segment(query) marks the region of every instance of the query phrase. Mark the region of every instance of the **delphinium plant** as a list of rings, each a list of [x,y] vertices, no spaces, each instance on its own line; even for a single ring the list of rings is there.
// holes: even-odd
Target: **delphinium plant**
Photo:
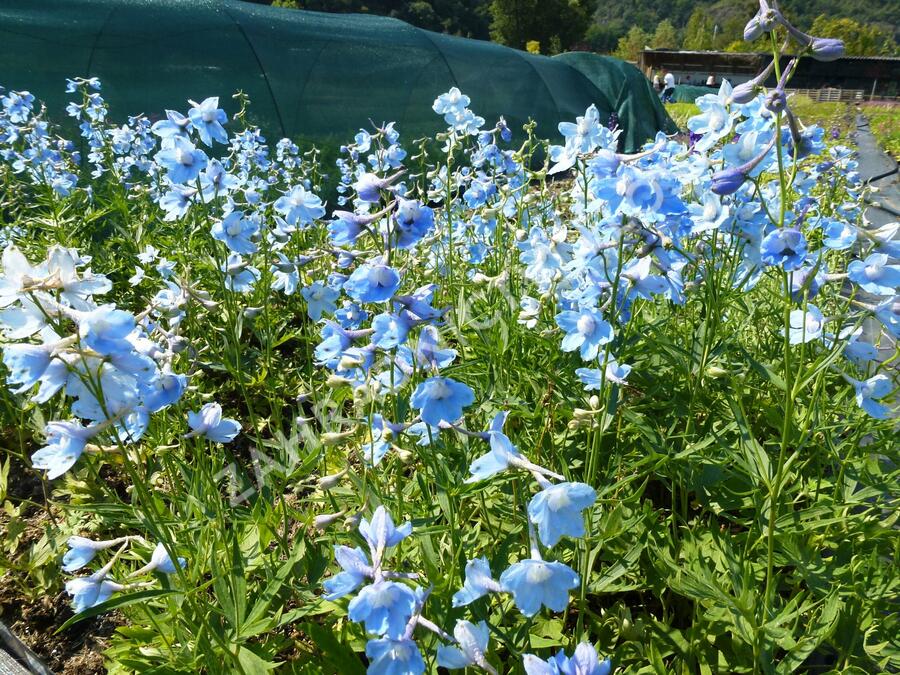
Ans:
[[[270,148],[240,93],[231,118],[213,97],[152,123],[142,115],[114,124],[95,78],[69,81],[80,139],[59,138],[29,92],[2,92],[0,124],[3,236],[0,325],[3,329],[5,474],[42,472],[46,494],[42,538],[27,550],[11,536],[2,561],[25,599],[66,590],[76,612],[65,626],[116,610],[124,621],[104,654],[111,672],[435,672],[438,668],[567,675],[618,672],[873,672],[897,669],[896,340],[900,327],[896,227],[869,228],[861,207],[865,194],[852,148],[827,142],[824,130],[796,118],[787,89],[797,61],[782,66],[782,48],[828,60],[841,54],[840,42],[801,34],[774,6],[762,1],[745,37],[771,36],[773,63],[754,80],[698,99],[689,144],[660,134],[635,155],[617,152],[618,129],[594,108],[560,127],[562,145],[540,140],[528,124],[517,143],[503,118],[490,126],[458,88],[437,96],[433,108],[446,130],[405,146],[392,122],[363,129],[342,150],[332,179],[310,152],[285,139]],[[19,528],[23,505],[8,503],[7,528]]]

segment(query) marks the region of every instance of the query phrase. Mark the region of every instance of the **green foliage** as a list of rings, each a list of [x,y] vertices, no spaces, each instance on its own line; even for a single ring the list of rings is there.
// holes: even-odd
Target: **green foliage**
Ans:
[[[893,420],[875,421],[859,410],[836,365],[841,347],[784,344],[785,315],[792,307],[782,270],[767,267],[751,293],[733,285],[745,243],[711,233],[693,242],[687,276],[696,287],[682,303],[635,300],[629,320],[616,323],[616,357],[635,367],[626,385],[606,382],[595,399],[573,373],[583,363],[577,354],[560,352],[554,306],[544,301],[534,327],[521,324],[517,299],[532,290],[514,241],[547,212],[569,224],[583,207],[562,182],[551,182],[532,154],[543,144],[530,136],[514,154],[524,167],[524,196],[511,211],[490,208],[497,230],[474,279],[466,248],[447,247],[446,268],[422,263],[406,251],[393,252],[410,288],[436,283],[435,306],[450,306],[444,336],[460,357],[447,371],[479,392],[464,421],[467,430],[484,429],[497,410],[511,411],[505,431],[529,459],[597,487],[598,499],[587,515],[587,537],[560,543],[558,556],[579,570],[584,582],[566,613],[523,619],[504,602],[479,601],[472,610],[492,626],[491,662],[515,674],[522,655],[590,640],[624,673],[873,673],[900,669],[897,611],[899,452]],[[260,282],[240,299],[225,287],[218,262],[224,250],[209,234],[218,204],[194,205],[181,221],[169,222],[146,186],[126,184],[109,171],[64,198],[1,164],[0,215],[29,259],[38,260],[52,244],[75,247],[114,282],[114,301],[135,313],[147,307],[159,283],[128,284],[139,252],[152,243],[211,304],[185,298],[187,316],[177,329],[191,347],[173,356],[173,370],[192,374],[186,397],[156,416],[146,436],[123,453],[89,453],[61,480],[46,484],[27,464],[49,413],[61,412],[56,402],[44,407],[0,389],[0,492],[4,525],[0,570],[18,599],[44,598],[62,604],[59,560],[72,533],[102,538],[136,532],[177,541],[190,564],[160,588],[115,596],[102,607],[123,616],[105,651],[111,673],[364,673],[365,634],[346,618],[346,601],[328,602],[321,598],[321,579],[335,572],[333,545],[357,545],[355,518],[384,503],[399,522],[412,519],[416,533],[398,547],[404,571],[421,574],[422,585],[434,585],[427,616],[443,627],[464,616],[446,600],[460,585],[464,560],[485,555],[495,568],[528,552],[524,509],[533,492],[512,470],[476,485],[463,482],[472,459],[485,451],[484,441],[442,432],[440,442],[422,448],[406,433],[391,437],[394,447],[374,470],[361,459],[374,389],[333,386],[312,361],[321,326],[309,319],[302,296],[271,292],[270,250],[259,252]],[[225,447],[183,437],[186,412],[213,397],[246,424],[238,441]],[[425,145],[410,149],[408,195],[449,211],[453,185],[446,181],[447,199],[428,190]],[[315,192],[326,188],[316,152],[300,155],[292,172],[271,171],[274,194],[305,178]],[[841,177],[812,187],[821,216],[832,217],[854,194]],[[836,286],[822,288],[815,302],[839,324],[855,301]],[[289,244],[292,255],[331,247],[323,222],[299,231]],[[847,108],[792,101],[803,121],[845,115]],[[333,271],[328,256],[318,256],[302,269],[302,285]],[[383,405],[403,420],[406,395],[385,394]],[[845,270],[850,251],[827,251],[828,269]],[[315,515],[346,515],[325,532],[312,526]],[[92,618],[88,611],[59,626],[62,637]],[[438,640],[422,636],[422,652],[433,655]],[[318,478],[346,470],[328,489]],[[696,108],[671,107],[681,121]],[[128,569],[140,565],[135,555],[120,562]],[[43,488],[23,493],[28,480]],[[572,180],[587,180],[584,166]]]
[[[677,30],[673,24],[667,18],[658,24],[648,43],[655,49],[677,49],[680,43]]]
[[[596,0],[493,0],[490,4],[491,24],[491,37],[496,41],[515,48],[524,49],[529,41],[538,41],[543,52],[552,54],[567,50],[584,37],[596,6]]]
[[[758,7],[756,0],[702,0],[696,3],[685,0],[635,0],[631,2],[603,3],[596,13],[594,23],[588,32],[587,39],[593,48],[599,51],[612,52],[620,39],[635,26],[652,34],[662,20],[670,21],[677,31],[684,35],[684,41],[675,46],[687,49],[709,49],[714,42],[716,48],[731,51],[767,51],[768,45],[749,45],[742,40],[743,29],[748,17],[753,15]],[[818,16],[826,14],[830,17],[850,19],[861,26],[861,32],[884,36],[887,46],[897,39],[900,28],[900,4],[891,0],[852,0],[836,4],[827,0],[786,0],[778,5],[801,30],[809,30]],[[868,54],[880,54],[890,47],[874,45]],[[719,28],[715,41],[711,36],[717,24]],[[694,26],[688,31],[688,24],[695,14]],[[826,30],[821,35],[829,36]]]
[[[691,15],[684,29],[684,36],[682,47],[687,50],[710,50],[714,48],[714,27],[713,22],[706,11],[698,8]]]
[[[890,56],[898,54],[898,46],[890,32],[877,25],[862,24],[852,18],[836,18],[825,15],[820,15],[815,19],[810,30],[813,35],[838,38],[844,41],[847,56],[862,55],[873,55]]]
[[[648,44],[652,38],[645,31],[635,26],[630,29],[627,35],[619,39],[615,55],[620,58],[630,61],[635,61],[639,58],[642,51]]]
[[[863,109],[863,113],[869,121],[870,129],[883,149],[892,156],[900,163],[900,108],[896,105],[877,105],[867,104]]]
[[[489,38],[489,0],[408,0],[401,2],[393,2],[389,0],[272,0],[272,6],[306,10],[342,13],[359,13],[380,15],[399,19],[425,29],[473,38],[484,39]]]
[[[699,108],[693,103],[666,103],[665,106],[667,111],[680,130],[687,130],[687,122],[689,118],[700,113]]]

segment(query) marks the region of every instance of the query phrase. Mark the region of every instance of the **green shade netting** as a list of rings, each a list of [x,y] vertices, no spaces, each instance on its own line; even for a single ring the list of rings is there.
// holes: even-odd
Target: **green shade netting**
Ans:
[[[714,88],[697,85],[675,85],[674,101],[678,103],[694,103],[698,97],[708,94],[718,94],[719,87]]]
[[[616,58],[584,52],[571,52],[555,56],[554,60],[564,63],[581,72],[605,97],[604,106],[597,105],[602,111],[604,107],[617,113],[623,132],[624,146],[630,153],[639,148],[641,144],[661,130],[667,133],[677,133],[677,127],[666,111],[658,95],[647,78],[635,66]]]
[[[222,107],[232,114],[237,106],[229,97],[239,89],[251,96],[251,118],[269,136],[285,136],[328,144],[349,142],[357,129],[393,120],[407,140],[444,129],[443,120],[430,109],[435,97],[455,85],[472,98],[471,108],[491,125],[501,114],[515,131],[530,118],[536,120],[538,136],[558,139],[557,123],[572,120],[594,103],[605,120],[612,110],[618,111],[630,151],[671,121],[625,85],[623,77],[594,78],[562,58],[543,57],[489,43],[429,32],[394,19],[365,15],[329,14],[276,8],[230,0],[5,0],[0,3],[0,84],[11,89],[27,89],[47,104],[51,118],[61,119],[67,99],[63,86],[66,77],[99,77],[114,120],[142,112],[157,120],[166,108],[185,111],[188,98],[199,101],[208,96],[219,96]]]

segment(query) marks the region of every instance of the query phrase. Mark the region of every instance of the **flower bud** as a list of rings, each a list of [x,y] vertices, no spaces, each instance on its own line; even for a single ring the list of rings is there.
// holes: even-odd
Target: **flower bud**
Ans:
[[[348,379],[335,374],[331,374],[326,381],[326,385],[334,389],[340,388],[352,382]]]
[[[527,232],[523,229],[520,228],[515,231],[515,239],[520,242],[525,240],[527,237]]]
[[[741,187],[746,180],[747,176],[739,168],[731,167],[715,173],[712,178],[711,190],[716,194],[721,196],[733,194]]]
[[[706,374],[709,378],[716,379],[720,378],[728,374],[728,371],[720,367],[716,366],[711,366],[706,369]]]
[[[785,92],[779,87],[768,92],[765,102],[765,107],[774,114],[784,111],[787,105]]]
[[[764,30],[760,20],[760,16],[758,13],[744,26],[743,39],[748,42],[754,41],[763,34]]]
[[[589,402],[590,405],[592,409],[598,409],[600,405],[600,401],[599,396],[595,394],[590,397]]]
[[[330,514],[324,514],[316,516],[313,521],[313,525],[315,529],[324,530],[330,526],[344,515],[345,511],[342,511]]]
[[[262,313],[263,309],[262,307],[248,307],[243,310],[243,314],[245,318],[250,319],[256,318],[258,316]]]
[[[338,485],[349,470],[345,469],[340,472],[322,477],[317,482],[317,487],[322,490],[329,490]]]
[[[182,336],[175,336],[169,341],[169,345],[172,352],[178,354],[185,350],[190,344],[189,340]]]
[[[755,82],[749,81],[740,84],[734,88],[729,99],[731,103],[735,103],[741,105],[748,103],[753,100],[757,92],[757,87]]]
[[[832,61],[840,58],[844,55],[845,47],[842,40],[829,38],[813,38],[811,49],[814,58],[820,61]]]
[[[575,408],[573,412],[573,420],[576,420],[580,422],[592,422],[594,417],[601,411],[596,409],[592,409],[588,410],[580,408]]]
[[[339,444],[343,441],[350,437],[355,433],[355,429],[343,432],[326,432],[321,435],[320,439],[325,446],[334,446]]]

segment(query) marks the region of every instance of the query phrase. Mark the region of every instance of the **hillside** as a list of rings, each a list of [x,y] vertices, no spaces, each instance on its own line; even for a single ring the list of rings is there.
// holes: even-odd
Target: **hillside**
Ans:
[[[637,26],[652,34],[661,20],[668,19],[678,30],[683,30],[693,12],[699,8],[724,31],[743,25],[754,12],[757,5],[756,0],[717,0],[712,2],[700,0],[634,0],[626,3],[599,3],[594,25],[589,32],[589,40],[594,48],[603,51],[613,50],[618,39],[627,33],[632,26]],[[779,4],[786,15],[798,28],[809,29],[816,17],[823,14],[835,18],[850,18],[861,23],[881,25],[900,38],[900,3],[896,0],[846,0],[840,4],[829,0],[783,0]]]
[[[538,9],[550,6],[546,0],[247,0],[255,2],[315,11],[366,13],[394,17],[429,30],[480,39],[492,39],[521,48],[530,40],[540,40],[540,34],[528,35],[529,29],[521,24],[514,38],[497,31],[497,15],[505,15],[502,23],[531,24],[536,33],[546,32],[547,24],[573,23],[570,16],[554,11],[557,16],[536,16]],[[676,32],[674,46],[680,46],[690,18],[697,10],[716,32],[715,48],[722,49],[741,36],[743,26],[756,9],[757,0],[633,0],[629,2],[607,2],[600,0],[573,0],[572,4],[597,8],[584,40],[575,43],[601,53],[611,53],[616,50],[618,40],[635,27],[652,35],[661,21],[668,20]],[[798,28],[808,30],[817,16],[824,15],[833,18],[849,18],[861,23],[879,26],[900,43],[900,0],[846,0],[842,4],[830,0],[782,0],[781,7]],[[563,50],[577,45],[565,44],[571,31],[559,29],[562,44],[551,45],[545,38],[541,47],[543,52]]]

